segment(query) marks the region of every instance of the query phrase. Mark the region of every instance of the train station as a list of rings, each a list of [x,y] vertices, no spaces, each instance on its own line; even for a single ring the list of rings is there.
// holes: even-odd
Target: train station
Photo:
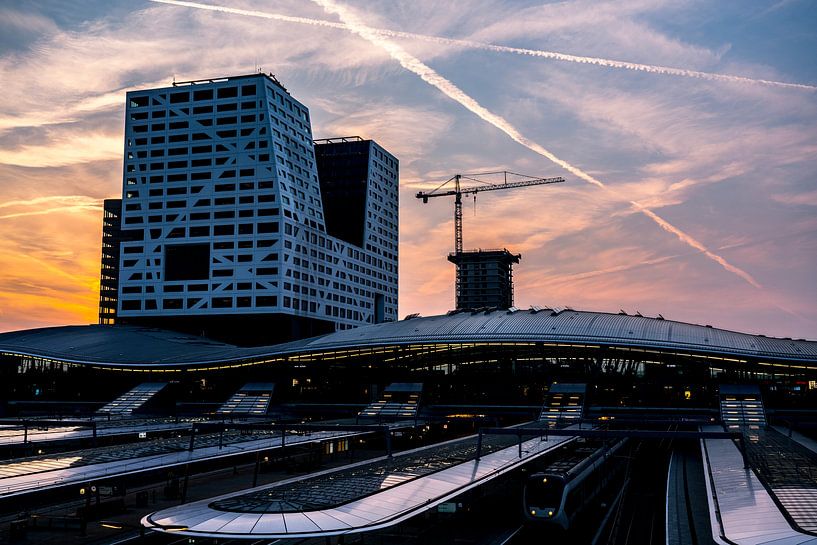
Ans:
[[[0,504],[35,509],[44,501],[79,502],[91,520],[131,518],[131,533],[167,544],[186,536],[199,542],[328,540],[332,542],[425,543],[485,520],[485,509],[501,507],[503,522],[474,542],[528,542],[531,535],[553,534],[556,542],[606,540],[626,527],[627,518],[650,516],[648,542],[661,535],[669,543],[810,543],[817,539],[817,445],[813,427],[817,372],[817,343],[744,334],[658,318],[537,307],[465,311],[366,326],[279,345],[242,347],[174,332],[129,325],[68,327],[5,333],[0,338],[7,403],[2,432],[4,460],[0,466]],[[69,524],[37,517],[26,519],[27,536],[78,534]],[[238,482],[225,488],[198,490],[194,483],[203,476],[225,474]],[[84,532],[100,532],[87,520]]]
[[[463,249],[462,195],[565,182],[501,172],[501,183],[463,174],[416,198],[454,197],[455,245],[447,259],[457,267],[453,310],[438,315],[398,317],[398,159],[375,141],[353,136],[313,140],[309,111],[273,75],[255,74],[184,82],[126,93],[122,198],[104,201],[98,323],[0,332],[0,538],[9,543],[97,544],[378,544],[382,545],[571,543],[588,544],[817,544],[817,341],[736,332],[666,317],[547,306],[515,306],[512,269],[523,257],[509,250]]]

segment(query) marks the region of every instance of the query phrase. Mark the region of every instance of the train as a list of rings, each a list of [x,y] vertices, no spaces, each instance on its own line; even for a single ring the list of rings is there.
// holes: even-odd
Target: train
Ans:
[[[613,443],[604,444],[590,452],[578,450],[579,459],[569,457],[553,464],[544,471],[530,474],[524,482],[523,491],[523,506],[525,518],[529,524],[541,524],[557,526],[567,531],[584,509],[613,484],[618,483],[626,467],[626,460],[620,451],[626,444],[627,439],[620,439]]]

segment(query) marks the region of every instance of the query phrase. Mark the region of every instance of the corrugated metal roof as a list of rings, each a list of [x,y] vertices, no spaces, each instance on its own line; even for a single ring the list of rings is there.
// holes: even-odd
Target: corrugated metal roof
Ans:
[[[431,343],[518,342],[570,343],[608,346],[621,346],[669,351],[690,351],[730,357],[793,361],[817,366],[817,342],[774,338],[735,332],[704,326],[648,317],[568,310],[557,312],[545,309],[539,312],[523,311],[462,312],[367,326],[300,341],[265,347],[242,348],[197,337],[160,330],[127,326],[71,326],[21,331],[0,334],[0,352],[23,354],[70,362],[106,364],[128,366],[190,365],[246,361],[282,356],[365,347]]]
[[[411,320],[362,327],[296,343],[313,350],[361,345],[404,344],[414,342],[511,342],[518,341],[571,342],[611,345],[638,346],[668,350],[694,350],[733,356],[776,359],[786,359],[817,363],[817,342],[774,338],[729,331],[705,326],[648,317],[568,310],[557,313],[547,310],[538,312],[522,311],[510,313],[503,311],[470,313],[466,312],[449,315],[415,318]]]

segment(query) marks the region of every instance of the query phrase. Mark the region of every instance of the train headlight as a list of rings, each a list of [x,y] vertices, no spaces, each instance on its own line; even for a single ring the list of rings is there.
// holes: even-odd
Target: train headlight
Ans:
[[[533,516],[537,515],[536,514],[536,510],[531,510],[530,513]]]
[[[552,517],[553,515],[553,511],[551,510],[549,511],[548,512],[548,516]]]
[[[548,480],[547,478],[543,478],[543,484],[545,484],[549,481]]]

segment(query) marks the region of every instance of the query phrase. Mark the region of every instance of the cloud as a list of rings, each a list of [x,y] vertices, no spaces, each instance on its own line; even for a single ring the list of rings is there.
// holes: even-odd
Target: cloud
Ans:
[[[544,59],[644,72],[653,74],[683,77],[742,84],[756,84],[810,91],[817,90],[817,86],[714,73],[688,69],[623,61],[597,57],[575,55],[545,50],[513,47],[477,41],[442,37],[373,27],[368,27],[372,33],[386,38],[404,38],[431,42],[435,44],[502,53],[507,53]],[[266,19],[299,24],[304,24],[334,29],[355,30],[350,25],[312,18],[290,16],[281,14],[241,9],[224,6],[179,0],[150,0],[152,2],[190,8]]]
[[[515,273],[518,304],[563,304],[595,310],[628,310],[785,336],[813,336],[817,291],[813,278],[817,221],[809,204],[814,186],[817,105],[810,92],[651,74],[438,43],[406,36],[397,42],[534,142],[547,142],[550,150],[617,191],[615,196],[570,177],[566,184],[479,196],[475,215],[470,201],[465,209],[465,242],[468,247],[504,246],[523,255]],[[400,313],[437,313],[453,307],[454,266],[444,259],[452,248],[452,202],[420,203],[413,192],[459,172],[508,169],[540,176],[557,176],[554,167],[401,68],[385,52],[348,31],[162,6],[113,9],[103,4],[77,5],[70,26],[49,7],[39,28],[0,55],[0,151],[26,152],[15,165],[0,164],[0,203],[55,197],[51,200],[0,208],[3,235],[0,247],[0,329],[95,321],[99,259],[100,200],[121,193],[122,105],[126,89],[169,85],[170,81],[251,72],[256,66],[274,72],[310,110],[316,137],[358,134],[377,140],[401,159]],[[540,5],[474,0],[468,8],[423,0],[370,4],[357,1],[372,26],[534,50],[562,52],[765,79],[814,81],[805,53],[793,51],[786,62],[751,54],[769,37],[746,28],[752,38],[706,30],[732,25],[732,14],[687,1],[564,2]],[[622,195],[647,207],[755,276],[766,287],[762,292],[721,273],[720,266],[672,238],[622,201]],[[312,19],[330,19],[318,6],[293,0],[279,0],[275,11]],[[99,157],[93,146],[69,156],[62,144],[100,135],[112,138],[109,151]],[[266,10],[258,0],[231,0],[230,6]],[[36,166],[39,151],[63,166]],[[777,310],[779,304],[804,318]],[[760,243],[772,234],[784,238]]]
[[[74,137],[60,136],[50,142],[39,145],[23,145],[16,149],[0,149],[0,163],[4,164],[31,167],[53,167],[93,161],[118,159],[122,156],[124,144],[121,136],[107,134],[82,134]]]
[[[443,136],[449,132],[452,122],[451,116],[424,105],[413,105],[399,104],[387,99],[363,99],[358,95],[335,95],[331,100],[323,98],[311,102],[313,119],[320,119],[320,124],[315,126],[316,138],[358,135],[364,138],[374,139],[398,158],[403,166],[416,160],[427,154]]]
[[[362,75],[365,67],[379,64],[385,58],[383,53],[364,47],[353,37],[339,39],[334,49],[327,50],[307,36],[290,33],[271,33],[250,21],[235,18],[218,20],[206,13],[171,10],[158,6],[131,12],[121,20],[103,20],[91,22],[74,31],[53,28],[38,38],[35,48],[4,54],[0,59],[0,79],[4,83],[0,101],[0,132],[22,127],[50,125],[75,121],[87,113],[121,107],[125,91],[169,84],[174,76],[179,80],[204,78],[203,67],[215,74],[251,72],[253,66],[274,58],[276,69],[302,65],[306,57],[312,69],[329,68],[335,70],[356,68]],[[208,47],[201,47],[200,41],[208,43]]]
[[[102,200],[84,196],[71,195],[69,196],[57,196],[39,197],[27,200],[23,200],[0,202],[0,220],[40,215],[52,214],[56,212],[94,212],[98,213],[102,211]],[[12,210],[1,210],[8,208]]]
[[[813,206],[817,206],[817,190],[813,190],[797,194],[772,194],[771,197],[774,201],[785,204],[792,205]]]
[[[698,95],[696,100],[690,102],[688,89],[672,87],[618,89],[608,86],[594,87],[583,77],[551,72],[552,86],[545,90],[533,88],[524,90],[558,105],[575,116],[593,138],[589,154],[605,154],[607,149],[615,149],[618,157],[607,160],[626,164],[627,168],[610,176],[612,184],[638,202],[654,210],[685,204],[691,199],[717,194],[720,190],[712,187],[719,184],[728,185],[740,180],[759,197],[797,179],[791,176],[792,169],[813,162],[817,148],[813,126],[808,122],[817,112],[811,101],[792,98],[784,99],[770,91],[759,96],[727,97],[717,94]]]
[[[349,25],[353,32],[385,50],[406,69],[412,72],[479,117],[507,134],[510,138],[590,184],[615,194],[608,186],[587,172],[558,157],[537,143],[524,136],[506,120],[488,110],[448,80],[395,44],[382,38],[363,23],[347,9],[330,0],[312,0],[328,11],[336,14]],[[738,276],[756,288],[762,287],[750,274],[711,251],[700,242],[640,203],[630,200],[631,207],[645,215],[667,232],[675,236],[682,242],[700,251],[706,256],[719,264],[726,270]]]
[[[130,91],[163,85],[165,82],[150,82],[142,85],[128,87],[90,95],[72,102],[66,102],[63,108],[52,110],[45,110],[33,111],[23,114],[0,117],[0,133],[14,129],[28,127],[36,127],[74,122],[80,120],[84,114],[123,108],[125,94]]]
[[[98,298],[99,252],[101,236],[101,212],[93,209],[74,208],[69,211],[54,211],[46,222],[37,216],[20,216],[12,220],[3,221],[3,235],[0,239],[0,307],[5,311],[0,317],[0,331],[28,326],[35,327],[65,323],[95,323]],[[38,206],[31,203],[6,203],[7,207],[2,210],[29,209]],[[69,196],[62,202],[81,202],[81,198]],[[64,197],[56,197],[40,204],[47,206],[49,202],[59,202]]]

